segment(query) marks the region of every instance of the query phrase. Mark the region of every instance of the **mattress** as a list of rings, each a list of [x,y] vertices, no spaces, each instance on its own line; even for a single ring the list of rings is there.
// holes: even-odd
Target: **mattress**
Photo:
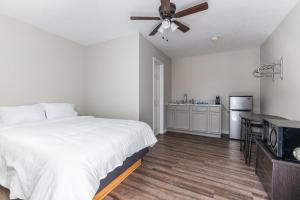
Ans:
[[[154,145],[157,141],[150,127],[145,123],[136,121],[107,119],[88,117],[74,117],[57,120],[47,120],[40,122],[2,127],[0,129],[0,184],[10,190],[10,199],[39,200],[63,200],[67,199],[78,200],[92,200],[94,196],[99,189],[99,184],[106,184],[105,178],[112,179],[110,173],[115,170],[118,175],[118,169],[126,159],[132,156],[137,152]]]

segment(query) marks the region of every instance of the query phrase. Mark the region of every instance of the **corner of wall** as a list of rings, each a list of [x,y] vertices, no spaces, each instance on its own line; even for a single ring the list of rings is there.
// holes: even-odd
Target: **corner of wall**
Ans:
[[[139,38],[139,34],[137,33],[132,34],[117,38],[88,47],[87,64],[88,72],[87,76],[88,86],[88,99],[87,99],[89,111],[96,116],[114,118],[139,120]]]

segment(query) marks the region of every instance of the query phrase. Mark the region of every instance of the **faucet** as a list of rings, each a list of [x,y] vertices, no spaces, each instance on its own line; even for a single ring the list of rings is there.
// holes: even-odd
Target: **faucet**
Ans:
[[[185,92],[183,100],[185,104],[188,103],[188,97],[186,93]]]

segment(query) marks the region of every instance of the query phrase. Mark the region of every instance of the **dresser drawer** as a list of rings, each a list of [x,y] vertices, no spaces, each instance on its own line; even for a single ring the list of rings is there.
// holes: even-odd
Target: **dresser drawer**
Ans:
[[[265,153],[261,148],[262,147],[258,146],[257,151],[257,158],[256,169],[256,173],[259,177],[266,191],[271,198],[272,195],[272,175],[273,165],[272,161]]]
[[[191,109],[193,111],[206,112],[208,111],[208,107],[200,106],[192,106]]]
[[[300,182],[300,167],[298,163],[289,162],[278,159],[270,152],[263,142],[257,141],[256,169],[256,173],[259,177],[265,189],[269,196],[273,200],[291,200],[300,199],[300,192],[299,188]]]

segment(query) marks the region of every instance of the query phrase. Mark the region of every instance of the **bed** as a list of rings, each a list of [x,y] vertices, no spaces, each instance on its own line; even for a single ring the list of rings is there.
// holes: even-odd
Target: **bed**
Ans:
[[[148,148],[154,145],[157,141],[150,127],[146,123],[135,121],[107,119],[84,116],[73,117],[12,125],[0,126],[0,185],[9,189],[11,199],[36,200],[64,200],[68,199],[77,200],[98,200],[102,199],[131,173],[140,166],[142,157],[148,152]]]

